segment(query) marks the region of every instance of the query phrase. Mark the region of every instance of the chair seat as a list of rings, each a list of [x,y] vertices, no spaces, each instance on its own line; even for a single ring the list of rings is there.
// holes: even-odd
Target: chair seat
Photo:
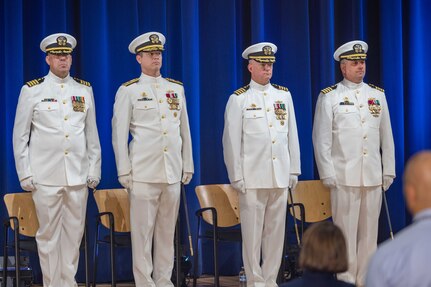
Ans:
[[[242,236],[241,231],[240,229],[220,230],[219,228],[218,233],[218,240],[221,241],[242,241]],[[202,237],[212,239],[213,237],[213,230],[207,230],[203,236],[200,237]]]
[[[26,251],[37,252],[37,243],[35,239],[21,239],[19,245],[21,250]]]
[[[120,235],[116,234],[114,238],[114,245],[117,247],[130,247],[131,245],[131,237],[130,233],[128,234]],[[110,244],[110,237],[109,235],[105,235],[102,240],[99,241]]]

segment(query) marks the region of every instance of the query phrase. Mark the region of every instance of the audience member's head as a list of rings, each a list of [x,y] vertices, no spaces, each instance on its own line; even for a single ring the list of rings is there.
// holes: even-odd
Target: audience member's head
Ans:
[[[346,243],[343,233],[338,227],[331,222],[326,221],[313,224],[305,231],[302,244],[303,243],[299,259],[299,264],[301,268],[312,271],[317,271],[335,273],[343,272],[348,269],[348,265]]]
[[[423,151],[414,155],[409,159],[405,168],[404,177],[404,192],[408,209],[414,215],[423,210],[431,207],[431,151]]]

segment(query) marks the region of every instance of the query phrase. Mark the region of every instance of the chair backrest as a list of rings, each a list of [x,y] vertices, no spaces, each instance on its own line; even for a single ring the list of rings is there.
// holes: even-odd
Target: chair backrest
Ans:
[[[330,190],[322,184],[320,180],[309,180],[307,181],[299,181],[296,188],[292,193],[294,203],[302,203],[305,208],[305,221],[310,223],[322,221],[332,217],[330,195]],[[299,208],[295,206],[295,214],[297,219],[299,219]],[[291,208],[290,212],[293,216],[293,211]],[[290,202],[290,196],[289,198],[289,204]]]
[[[126,189],[101,189],[93,193],[98,209],[99,213],[106,212],[110,212],[113,214],[115,225],[115,232],[130,232],[130,208],[129,197],[128,193]],[[107,228],[109,228],[109,221],[108,216],[101,216],[101,223]]]
[[[4,196],[4,200],[8,213],[9,217],[17,217],[19,222],[19,233],[25,236],[35,237],[36,233],[39,228],[39,224],[36,213],[34,202],[32,198],[32,193],[22,192],[20,193],[9,193]],[[16,229],[12,220],[11,225],[12,229]]]
[[[220,227],[229,227],[234,226],[240,224],[239,201],[238,193],[231,185],[227,184],[216,184],[212,185],[201,185],[196,187],[195,189],[201,208],[214,207],[217,211],[217,225]],[[203,213],[203,217],[206,222],[213,225],[212,213],[208,211]]]

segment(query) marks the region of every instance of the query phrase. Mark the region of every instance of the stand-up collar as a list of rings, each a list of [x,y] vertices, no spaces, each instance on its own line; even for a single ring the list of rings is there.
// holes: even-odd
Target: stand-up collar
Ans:
[[[251,80],[250,83],[250,88],[255,89],[261,91],[265,91],[272,85],[269,83],[265,85],[258,84],[258,83],[253,80]]]
[[[362,87],[364,83],[362,80],[362,82],[358,84],[350,81],[344,78],[342,82],[343,85],[350,89],[358,89]]]
[[[55,83],[60,84],[67,83],[71,78],[69,73],[65,78],[61,78],[57,76],[53,73],[50,70],[48,74],[46,77]]]
[[[162,76],[160,75],[156,77],[154,77],[147,75],[143,73],[142,72],[139,81],[140,82],[152,84],[157,84],[161,82]]]

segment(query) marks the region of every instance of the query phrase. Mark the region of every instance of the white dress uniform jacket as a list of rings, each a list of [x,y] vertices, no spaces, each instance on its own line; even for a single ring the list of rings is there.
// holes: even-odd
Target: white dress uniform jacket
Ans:
[[[345,79],[336,85],[323,90],[317,101],[313,132],[313,139],[316,161],[321,180],[336,175],[337,184],[356,187],[363,186],[378,186],[382,184],[382,175],[395,177],[395,163],[394,146],[389,111],[385,95],[383,90],[374,86],[365,83],[355,84]]]
[[[287,188],[289,184],[289,174],[300,175],[300,152],[293,103],[290,92],[285,88],[274,84],[260,85],[251,80],[250,84],[230,96],[226,107],[223,139],[224,157],[230,181],[232,182],[244,179],[246,189],[273,188]],[[278,118],[276,113],[284,114],[284,119]]]
[[[87,82],[68,76],[62,80],[50,72],[46,77],[31,81],[22,87],[18,103],[13,133],[13,143],[16,168],[20,180],[32,176],[34,183],[45,185],[60,186],[73,186],[85,184],[88,176],[100,178],[101,174],[101,152],[96,122],[93,94],[92,89]]]
[[[118,176],[129,174],[133,170],[133,181],[152,183],[176,183],[181,180],[182,172],[194,173],[192,153],[192,146],[183,85],[178,82],[160,77],[154,78],[142,73],[140,77],[123,84],[117,91],[114,108],[114,115],[112,121],[112,138],[116,161]],[[132,139],[128,147],[129,130],[132,135]]]

